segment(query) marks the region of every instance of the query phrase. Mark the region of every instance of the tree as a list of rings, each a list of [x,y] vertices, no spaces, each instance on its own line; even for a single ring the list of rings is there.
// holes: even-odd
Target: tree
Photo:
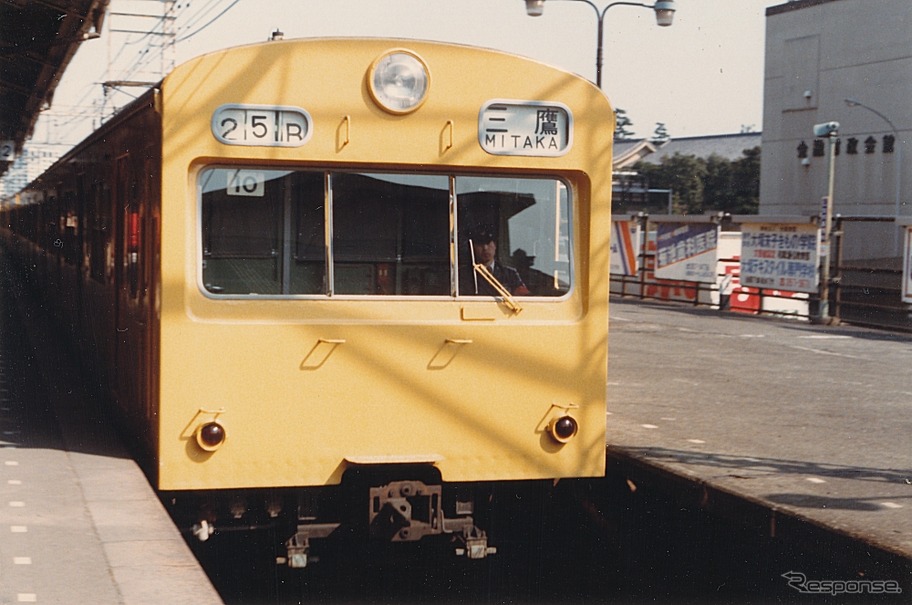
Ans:
[[[703,210],[703,179],[705,175],[705,161],[692,155],[682,155],[677,153],[672,156],[664,157],[659,165],[645,162],[639,162],[633,167],[646,181],[649,187],[655,189],[672,189],[672,211],[677,214],[701,214]]]
[[[639,162],[633,167],[645,180],[652,189],[672,189],[672,211],[677,214],[702,214],[706,212],[719,211],[734,214],[756,214],[759,204],[760,146],[750,149],[745,149],[741,158],[731,161],[717,155],[702,159],[692,155],[677,154],[663,158],[660,164]]]
[[[651,141],[654,143],[663,143],[669,140],[670,136],[666,128],[666,124],[661,122],[657,122]]]
[[[750,149],[745,149],[741,158],[732,162],[732,199],[729,212],[736,214],[754,214],[758,212],[759,206],[760,182],[760,166],[761,148],[757,146]]]
[[[705,159],[706,173],[704,180],[704,205],[707,209],[726,211],[732,196],[732,162],[716,154],[712,154]]]
[[[619,139],[625,139],[634,137],[634,131],[627,129],[633,126],[633,122],[627,115],[625,110],[619,108],[615,110],[616,121],[614,134],[614,138]]]
[[[673,209],[676,213],[687,214],[703,214],[707,208],[704,204],[704,181],[706,177],[706,161],[691,155],[676,154],[664,162],[671,181],[675,184],[672,188]]]

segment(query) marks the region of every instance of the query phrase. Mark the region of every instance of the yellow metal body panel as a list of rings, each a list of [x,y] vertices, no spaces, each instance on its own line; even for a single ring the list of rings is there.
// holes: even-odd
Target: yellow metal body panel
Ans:
[[[337,483],[352,463],[419,462],[437,465],[445,482],[594,476],[604,473],[611,172],[613,113],[603,94],[586,80],[535,62],[495,51],[418,41],[342,39],[274,42],[210,54],[180,66],[162,84],[163,141],[161,283],[159,488],[172,489],[307,486]],[[575,278],[573,290],[564,298],[523,301],[521,314],[513,314],[496,301],[423,300],[373,297],[314,300],[222,300],[206,296],[200,286],[201,243],[197,175],[206,166],[239,164],[259,166],[374,169],[546,175],[566,180],[573,201]],[[573,146],[567,154],[554,158],[488,155],[478,143],[478,110],[492,98],[560,102],[571,108],[575,122]],[[230,146],[218,142],[209,127],[214,110],[231,103],[303,107],[313,118],[313,136],[304,146],[291,148]],[[377,107],[368,92],[367,71],[379,55],[392,48],[406,48],[421,56],[431,70],[428,100],[414,113],[394,116]],[[198,448],[193,435],[197,426],[217,416],[227,430],[227,442],[211,454]],[[578,436],[561,446],[545,434],[548,422],[568,409],[581,425]]]

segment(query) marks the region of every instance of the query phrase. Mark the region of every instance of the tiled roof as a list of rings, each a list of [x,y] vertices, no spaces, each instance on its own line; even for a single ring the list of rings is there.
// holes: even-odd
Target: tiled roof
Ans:
[[[758,132],[749,133],[672,138],[661,144],[656,144],[656,152],[643,156],[642,161],[658,164],[663,158],[673,156],[677,153],[683,155],[690,155],[702,158],[707,158],[712,155],[716,155],[731,161],[741,158],[745,149],[750,149],[761,145],[762,134]],[[644,143],[644,139],[625,139],[614,141],[614,153],[615,163],[621,158],[629,154],[631,150]]]

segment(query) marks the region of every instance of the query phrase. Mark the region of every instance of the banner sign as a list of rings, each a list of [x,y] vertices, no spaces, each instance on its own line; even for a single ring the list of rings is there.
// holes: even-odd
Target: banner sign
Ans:
[[[610,273],[614,275],[634,276],[638,274],[639,266],[638,259],[642,244],[641,243],[642,230],[639,220],[612,220],[612,236],[610,250]]]
[[[718,257],[719,226],[711,223],[687,223],[663,222],[657,224],[657,243],[655,277],[661,279],[679,280],[712,283],[716,282],[716,268]]]
[[[912,303],[912,225],[906,225],[905,230],[904,263],[903,274],[903,288],[902,295],[904,303]]]
[[[810,293],[817,292],[819,281],[818,271],[819,263],[819,229],[813,224],[746,223],[742,227],[742,242],[740,268],[740,280],[742,286]]]

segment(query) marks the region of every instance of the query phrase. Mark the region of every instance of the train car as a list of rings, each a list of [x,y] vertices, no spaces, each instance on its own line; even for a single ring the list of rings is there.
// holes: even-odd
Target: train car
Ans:
[[[314,39],[276,41],[225,50],[190,60],[117,115],[3,208],[3,236],[8,249],[32,274],[104,383],[156,489],[200,540],[234,528],[270,527],[281,539],[289,567],[307,567],[318,541],[341,535],[393,543],[442,538],[468,558],[483,558],[496,550],[497,539],[487,524],[492,485],[502,481],[551,485],[563,478],[600,476],[605,464],[610,208],[613,112],[602,92],[581,77],[507,53],[452,44],[396,39]]]

